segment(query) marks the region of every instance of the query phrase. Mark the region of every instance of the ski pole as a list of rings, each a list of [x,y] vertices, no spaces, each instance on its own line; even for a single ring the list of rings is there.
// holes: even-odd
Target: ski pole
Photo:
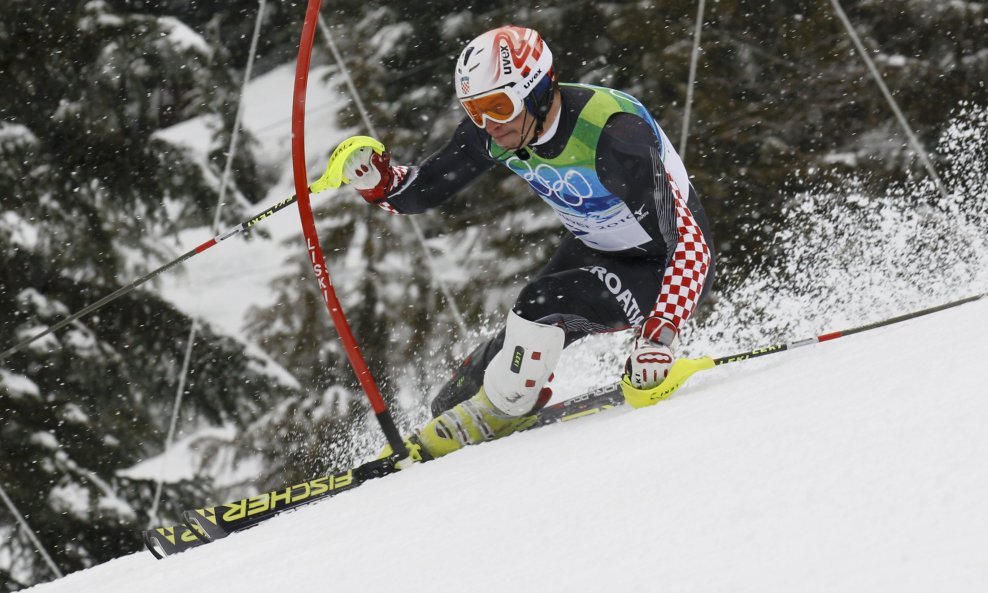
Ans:
[[[292,148],[293,170],[300,219],[311,264],[325,303],[342,342],[350,363],[371,405],[382,430],[397,459],[407,458],[408,453],[387,406],[360,351],[335,292],[319,239],[309,200],[309,188],[306,182],[304,134],[305,130],[305,104],[312,49],[321,0],[309,0],[303,24],[296,67],[292,114]],[[329,173],[333,168],[334,159],[331,158],[326,176],[326,183],[330,184]]]
[[[848,329],[827,333],[801,340],[757,348],[749,351],[717,358],[703,357],[692,359],[678,359],[671,368],[665,380],[653,389],[640,390],[631,385],[626,375],[621,382],[621,388],[627,402],[636,408],[652,405],[669,397],[690,377],[697,372],[724,365],[778,353],[809,345],[827,341],[891,325],[973,302],[988,296],[988,292],[933,307],[872,323]]]
[[[253,217],[190,250],[179,257],[165,264],[64,319],[43,331],[14,345],[0,354],[0,362],[34,342],[97,310],[115,300],[127,294],[143,284],[175,266],[212,247],[218,243],[236,234],[247,231],[270,216],[296,202],[298,198],[294,194]],[[330,172],[328,164],[326,171],[308,188],[315,194],[332,186],[328,182]]]

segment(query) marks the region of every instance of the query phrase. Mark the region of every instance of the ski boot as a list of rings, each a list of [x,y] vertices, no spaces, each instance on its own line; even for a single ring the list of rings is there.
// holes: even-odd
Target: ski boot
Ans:
[[[421,445],[423,458],[427,455],[433,458],[444,456],[465,446],[498,439],[528,427],[535,422],[537,416],[533,413],[521,416],[513,416],[500,411],[492,404],[482,386],[477,394],[430,421],[418,431],[414,436]]]
[[[521,416],[513,416],[502,412],[493,405],[482,387],[473,397],[455,406],[427,423],[404,440],[410,459],[419,462],[428,461],[461,449],[465,446],[498,439],[529,427],[537,420],[537,412],[551,396],[551,391],[547,388],[543,389],[539,404],[528,414]],[[380,457],[385,457],[391,454],[391,448],[388,444]]]
[[[561,327],[525,320],[512,310],[508,315],[501,346],[484,370],[483,383],[471,398],[460,401],[428,422],[407,439],[406,443],[414,460],[425,461],[446,455],[469,445],[497,439],[531,426],[536,420],[536,412],[551,398],[551,391],[546,387],[564,346],[565,334]]]

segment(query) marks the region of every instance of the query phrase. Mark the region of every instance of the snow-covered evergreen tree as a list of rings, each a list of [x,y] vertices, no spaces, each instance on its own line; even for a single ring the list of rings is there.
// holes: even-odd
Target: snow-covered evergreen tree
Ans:
[[[176,18],[115,9],[107,2],[66,3],[5,2],[0,35],[0,68],[5,83],[0,89],[0,328],[4,350],[32,336],[176,256],[170,234],[187,226],[208,224],[216,201],[218,167],[193,160],[184,150],[160,138],[155,132],[200,113],[226,113],[228,98],[237,93],[237,76],[216,56],[225,49],[209,43]],[[141,545],[134,531],[146,527],[154,483],[118,473],[162,451],[191,320],[147,289],[134,292],[11,355],[0,362],[0,481],[65,572],[116,557]],[[268,363],[235,341],[206,328],[200,333],[191,369],[183,420],[193,427],[200,423],[242,425],[261,415],[270,403],[292,394],[295,389],[264,370]],[[45,577],[46,568],[6,509],[0,515],[0,590],[11,590]],[[185,482],[166,487],[166,516],[211,495],[208,484]],[[243,207],[227,207],[226,221],[243,214]],[[221,147],[229,131],[219,128],[214,142]],[[249,183],[250,152],[246,152],[244,174]]]

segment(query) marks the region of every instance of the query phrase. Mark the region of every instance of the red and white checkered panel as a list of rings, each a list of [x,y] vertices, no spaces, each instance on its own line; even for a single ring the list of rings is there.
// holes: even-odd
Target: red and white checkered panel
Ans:
[[[386,197],[380,201],[372,202],[391,214],[400,214],[396,209],[387,202],[387,198],[394,194],[396,189],[398,189],[408,175],[410,169],[406,166],[391,166],[392,177],[390,185],[387,189],[388,193]]]
[[[401,214],[385,200],[383,200],[375,203],[384,210],[392,214]]]
[[[674,180],[670,176],[669,181],[672,187],[676,203],[676,215],[679,240],[670,263],[664,273],[663,284],[656,303],[652,311],[652,315],[662,317],[672,322],[679,331],[697,306],[711,260],[710,251],[695,220]]]

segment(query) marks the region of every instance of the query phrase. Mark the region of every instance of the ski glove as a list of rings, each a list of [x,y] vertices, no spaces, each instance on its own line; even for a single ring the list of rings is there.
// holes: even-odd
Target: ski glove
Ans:
[[[369,147],[363,147],[350,154],[343,166],[343,173],[350,183],[368,202],[377,203],[387,198],[391,192],[401,184],[407,174],[407,167],[391,166],[390,162],[391,158],[390,151],[379,154]]]
[[[626,361],[625,372],[633,386],[641,390],[650,389],[659,385],[666,377],[675,359],[675,350],[678,345],[678,331],[670,321],[660,317],[650,317],[644,323],[640,335],[636,340],[633,352]]]

